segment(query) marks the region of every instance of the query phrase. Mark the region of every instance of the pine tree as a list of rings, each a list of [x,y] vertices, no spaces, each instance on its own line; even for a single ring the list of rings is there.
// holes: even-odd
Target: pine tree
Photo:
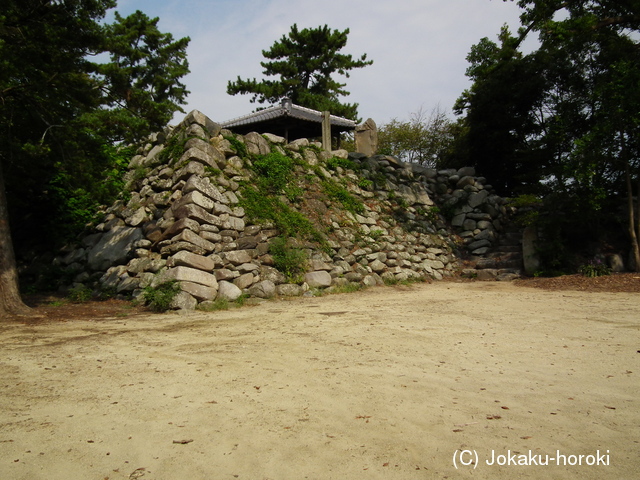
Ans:
[[[238,77],[236,81],[228,83],[227,91],[230,95],[243,94],[252,94],[251,102],[275,104],[285,97],[289,98],[296,104],[321,111],[329,111],[333,114],[357,121],[357,104],[341,103],[340,97],[350,95],[344,88],[346,84],[337,81],[331,76],[337,73],[349,78],[349,71],[355,68],[360,68],[373,64],[372,60],[366,60],[367,55],[363,54],[356,60],[353,56],[337,53],[346,46],[349,29],[342,31],[330,29],[327,25],[313,29],[304,28],[300,31],[295,23],[288,34],[274,43],[270,49],[262,51],[263,56],[270,61],[260,62],[264,69],[263,74],[268,77],[279,76],[279,80],[244,80]]]

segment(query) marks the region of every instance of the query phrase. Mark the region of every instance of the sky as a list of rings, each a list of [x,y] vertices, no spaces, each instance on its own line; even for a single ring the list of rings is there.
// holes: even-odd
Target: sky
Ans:
[[[507,24],[514,33],[518,29],[520,11],[515,2],[499,0],[118,0],[117,11],[125,17],[139,9],[152,18],[159,17],[159,29],[177,39],[188,36],[191,40],[187,52],[191,73],[182,79],[190,93],[184,111],[199,110],[218,123],[253,112],[258,105],[250,103],[250,95],[230,95],[226,93],[227,83],[238,79],[264,79],[260,62],[265,60],[261,53],[289,32],[294,22],[301,29],[328,25],[331,29],[350,30],[346,47],[340,52],[357,58],[364,53],[374,62],[371,66],[352,70],[349,78],[336,75],[350,95],[342,98],[345,103],[359,103],[358,113],[362,119],[372,118],[379,126],[393,119],[407,120],[418,111],[428,113],[437,108],[450,114],[455,100],[471,85],[464,73],[468,66],[466,59],[471,47],[485,36],[495,41],[502,25]],[[173,120],[178,123],[185,115],[179,112]]]

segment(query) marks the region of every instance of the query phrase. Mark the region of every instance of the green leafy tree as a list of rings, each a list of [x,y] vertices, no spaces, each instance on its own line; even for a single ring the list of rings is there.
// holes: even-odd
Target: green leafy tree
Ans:
[[[149,132],[158,131],[170,121],[175,111],[183,111],[181,107],[188,92],[180,79],[189,72],[186,54],[189,38],[183,38],[176,41],[170,33],[162,33],[157,29],[158,18],[151,19],[141,11],[137,11],[125,19],[115,12],[115,23],[105,26],[105,50],[110,54],[110,62],[96,65],[96,78],[102,95],[100,108],[91,111],[82,119],[104,138],[108,138],[114,141],[136,141]]]
[[[124,165],[124,153],[118,143],[142,138],[162,126],[184,100],[187,93],[177,80],[188,71],[184,53],[188,39],[175,42],[155,28],[158,19],[150,20],[139,12],[127,18],[117,17],[114,25],[100,25],[107,11],[116,6],[115,0],[6,0],[0,13],[0,236],[0,316],[28,311],[20,299],[12,239],[24,249],[32,247],[33,240],[53,247],[71,218],[80,225],[85,222],[87,212],[99,201],[107,201],[120,190],[119,175]],[[96,61],[105,52],[111,55],[111,63],[102,64]]]
[[[364,54],[355,60],[352,55],[338,53],[346,46],[349,29],[343,31],[333,30],[326,26],[311,29],[305,28],[300,31],[295,23],[289,34],[276,41],[269,50],[263,50],[262,55],[270,61],[260,62],[264,69],[263,74],[268,77],[280,77],[276,80],[263,80],[259,82],[255,79],[245,80],[238,77],[236,81],[228,83],[227,93],[231,95],[242,94],[252,94],[251,102],[275,104],[285,97],[289,98],[296,104],[321,111],[329,111],[333,114],[357,121],[357,104],[341,103],[340,97],[350,95],[344,88],[347,85],[332,78],[335,73],[348,77],[352,69],[365,67],[374,63]]]
[[[425,166],[437,168],[441,166],[446,162],[454,141],[455,127],[444,111],[436,107],[428,115],[421,109],[411,114],[409,121],[392,120],[378,129],[379,153],[393,155],[407,162],[418,163]]]
[[[640,9],[637,2],[620,2],[609,0],[520,0],[522,26],[515,36],[503,29],[497,44],[485,39],[473,47],[468,58],[471,64],[467,72],[474,84],[457,102],[457,112],[466,115],[466,150],[480,171],[506,194],[533,192],[552,199],[555,206],[564,205],[564,217],[556,214],[558,207],[549,210],[556,219],[555,230],[579,232],[582,239],[600,234],[605,221],[611,227],[611,211],[625,192],[628,212],[627,228],[636,262],[636,268],[640,268],[638,206],[633,200],[640,185],[639,125],[640,97],[638,90],[640,75],[640,45],[637,34],[640,29]],[[519,51],[523,40],[532,34],[538,37],[540,47],[526,55]]]

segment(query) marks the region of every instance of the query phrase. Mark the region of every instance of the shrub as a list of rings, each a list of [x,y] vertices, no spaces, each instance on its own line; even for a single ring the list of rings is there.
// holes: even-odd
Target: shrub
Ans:
[[[271,242],[269,246],[269,252],[273,258],[275,268],[287,276],[290,281],[296,281],[306,271],[307,263],[307,256],[303,249],[290,246],[287,239],[283,237],[276,237]]]
[[[353,196],[344,188],[334,182],[328,181],[323,181],[322,187],[325,194],[331,198],[340,202],[345,209],[355,214],[360,214],[364,213],[364,204]]]
[[[70,289],[68,295],[69,300],[75,303],[82,303],[87,301],[91,299],[92,295],[92,290],[84,285],[80,284]]]
[[[349,159],[345,159],[337,157],[333,157],[328,159],[326,163],[328,169],[335,170],[340,167],[346,170],[350,170],[357,171],[361,168],[353,161]]]
[[[292,175],[294,164],[294,160],[278,152],[273,152],[259,158],[253,162],[253,168],[259,177],[258,181],[260,186],[265,190],[271,193],[278,194],[285,190]]]
[[[595,259],[586,264],[579,267],[579,273],[587,277],[596,277],[610,275],[611,273],[611,269],[599,259]]]
[[[165,282],[155,287],[149,286],[144,289],[143,297],[146,303],[153,312],[164,312],[170,309],[172,303],[175,297],[181,290],[179,283],[172,279],[171,281]]]

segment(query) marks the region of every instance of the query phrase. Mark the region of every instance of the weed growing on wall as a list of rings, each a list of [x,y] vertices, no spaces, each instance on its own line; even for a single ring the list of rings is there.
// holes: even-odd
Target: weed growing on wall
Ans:
[[[144,289],[143,296],[144,299],[149,308],[155,312],[166,312],[170,307],[175,297],[181,290],[179,283],[174,280],[165,282],[155,287],[149,286]]]
[[[352,195],[342,186],[332,181],[322,181],[322,188],[324,192],[328,197],[341,203],[344,208],[354,214],[363,214],[365,209],[363,203]]]
[[[304,250],[290,245],[285,237],[276,237],[269,243],[269,252],[273,258],[275,267],[287,276],[288,280],[295,282],[299,281],[302,274],[306,271],[307,265],[307,255]]]

